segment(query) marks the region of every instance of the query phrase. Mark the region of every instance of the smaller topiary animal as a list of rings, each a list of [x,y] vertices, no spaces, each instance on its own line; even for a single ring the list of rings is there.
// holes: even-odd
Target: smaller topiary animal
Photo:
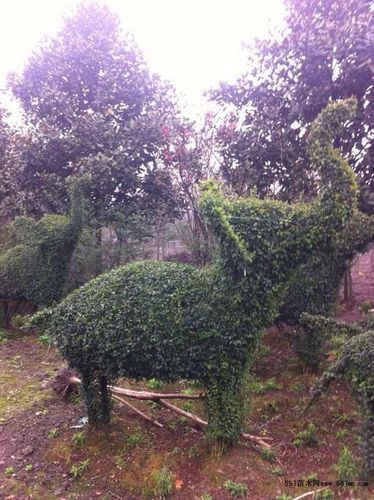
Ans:
[[[374,330],[370,330],[359,334],[348,340],[339,358],[323,375],[319,381],[312,390],[313,399],[309,405],[326,390],[333,381],[339,379],[344,379],[350,384],[353,394],[357,399],[360,406],[364,422],[362,430],[362,443],[364,462],[364,468],[365,472],[368,477],[373,477],[374,471]],[[341,324],[337,325],[340,329]]]
[[[19,312],[28,312],[51,304],[55,301],[61,299],[70,261],[81,231],[83,222],[83,190],[87,180],[83,178],[73,182],[70,187],[71,211],[70,216],[47,214],[37,221],[28,217],[17,217],[11,225],[11,246],[0,254],[0,299],[3,305],[6,327],[10,324],[11,316]]]

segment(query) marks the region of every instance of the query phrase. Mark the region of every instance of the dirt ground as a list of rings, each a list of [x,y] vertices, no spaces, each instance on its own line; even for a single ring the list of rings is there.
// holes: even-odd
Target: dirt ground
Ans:
[[[247,498],[255,500],[291,499],[308,491],[316,490],[325,482],[332,482],[333,498],[374,499],[374,487],[358,485],[342,488],[335,485],[337,474],[334,468],[343,446],[348,446],[356,457],[360,457],[359,438],[360,415],[347,387],[341,383],[334,384],[327,395],[323,396],[307,414],[303,415],[310,388],[320,373],[311,373],[294,357],[287,340],[273,327],[265,336],[261,355],[254,370],[257,383],[252,389],[252,401],[248,413],[247,426],[251,433],[270,437],[276,456],[269,456],[248,444],[240,443],[221,458],[212,456],[202,433],[192,428],[185,420],[152,403],[142,402],[134,404],[164,424],[164,429],[159,429],[116,404],[111,425],[90,430],[84,421],[84,410],[78,396],[64,402],[47,384],[63,364],[55,350],[41,343],[36,335],[7,334],[5,340],[0,341],[0,500],[47,499],[143,499],[160,498],[156,483],[163,469],[170,471],[167,481],[173,490],[171,499],[233,499],[226,482],[241,483],[247,487]],[[374,299],[374,279],[370,280],[371,258],[367,257],[354,272],[355,301],[348,307],[340,307],[339,314],[343,319],[354,320],[360,316],[359,303]],[[294,442],[298,432],[306,429],[311,422],[315,425],[316,444],[296,446]],[[200,402],[194,402],[189,409],[201,415],[204,411]],[[135,384],[130,381],[122,381],[122,386],[144,388],[147,384]],[[168,390],[181,390],[190,386],[186,383],[178,386],[164,386]]]

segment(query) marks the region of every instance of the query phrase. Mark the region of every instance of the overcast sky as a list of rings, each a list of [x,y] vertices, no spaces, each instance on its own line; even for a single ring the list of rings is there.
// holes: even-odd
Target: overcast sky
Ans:
[[[264,36],[271,26],[280,26],[282,18],[283,10],[282,0],[107,0],[106,2],[121,18],[124,30],[132,32],[142,50],[152,70],[171,80],[180,92],[185,95],[192,106],[198,104],[204,91],[217,85],[220,80],[231,81],[241,74],[245,67],[245,57],[241,47],[241,42],[249,42],[257,36]],[[78,2],[77,0],[6,0],[0,3],[0,88],[4,87],[6,75],[11,71],[20,71],[32,50],[43,36],[55,34],[61,25],[62,15],[70,11]]]

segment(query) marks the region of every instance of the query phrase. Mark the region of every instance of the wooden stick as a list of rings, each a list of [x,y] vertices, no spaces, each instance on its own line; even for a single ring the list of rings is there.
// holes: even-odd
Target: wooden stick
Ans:
[[[177,398],[184,399],[201,399],[203,395],[166,394],[141,391],[135,391],[114,386],[107,386],[115,398],[121,400],[121,402],[133,410],[133,411],[152,423],[156,422],[132,405],[116,395],[119,394],[132,398],[140,400],[150,400],[154,401],[176,413],[181,415],[192,421],[197,425],[201,427],[208,426],[207,422],[196,415],[181,409],[178,407],[164,400]],[[267,448],[272,447],[265,441],[273,439],[269,437],[261,437],[249,434],[243,433],[240,435],[244,440],[253,442]],[[80,384],[81,380],[77,377],[74,376],[69,378],[69,383],[74,384]],[[158,422],[158,426],[163,425]]]
[[[299,500],[306,497],[310,495],[314,495],[314,494],[325,490],[329,487],[324,487],[319,489],[310,491],[303,494],[299,496],[292,499],[293,500]]]
[[[161,423],[156,420],[153,419],[134,406],[130,403],[126,401],[122,398],[112,393],[112,397],[119,401],[124,405],[143,418],[149,422],[160,428],[164,428],[164,427]]]
[[[205,396],[202,394],[192,394],[192,395],[177,393],[157,393],[145,391],[136,391],[122,388],[114,386],[108,386],[112,393],[123,395],[127,397],[142,400],[150,400],[157,401],[162,398],[163,399],[194,399],[196,400],[201,399]],[[69,383],[74,384],[80,384],[81,380],[77,377],[69,377]]]

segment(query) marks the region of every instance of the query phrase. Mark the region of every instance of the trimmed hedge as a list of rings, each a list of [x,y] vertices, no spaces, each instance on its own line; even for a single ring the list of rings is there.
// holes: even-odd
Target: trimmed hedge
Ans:
[[[108,421],[110,412],[107,384],[120,376],[141,377],[156,377],[163,380],[174,380],[181,377],[200,381],[205,386],[208,421],[207,433],[221,449],[237,440],[243,426],[244,408],[244,378],[253,361],[263,329],[275,318],[282,298],[282,291],[296,267],[312,252],[326,251],[332,239],[350,217],[356,200],[356,186],[352,170],[332,147],[332,141],[346,120],[354,117],[355,101],[351,99],[330,104],[319,116],[311,128],[309,136],[309,155],[319,168],[324,187],[321,197],[312,204],[290,204],[254,198],[230,200],[224,197],[218,185],[212,182],[203,184],[199,207],[217,241],[219,255],[214,265],[200,269],[171,263],[139,262],[116,269],[93,280],[68,296],[55,309],[36,315],[34,324],[48,322],[48,330],[62,354],[82,375],[83,391],[90,421]]]
[[[57,215],[45,215],[39,221],[26,217],[17,217],[10,226],[11,238],[11,246],[0,254],[0,298],[5,301],[12,300],[21,300],[26,301],[37,307],[44,307],[61,298],[70,260],[81,231],[83,214],[83,201],[82,197],[83,181],[77,181],[70,187],[71,205],[71,216]]]

